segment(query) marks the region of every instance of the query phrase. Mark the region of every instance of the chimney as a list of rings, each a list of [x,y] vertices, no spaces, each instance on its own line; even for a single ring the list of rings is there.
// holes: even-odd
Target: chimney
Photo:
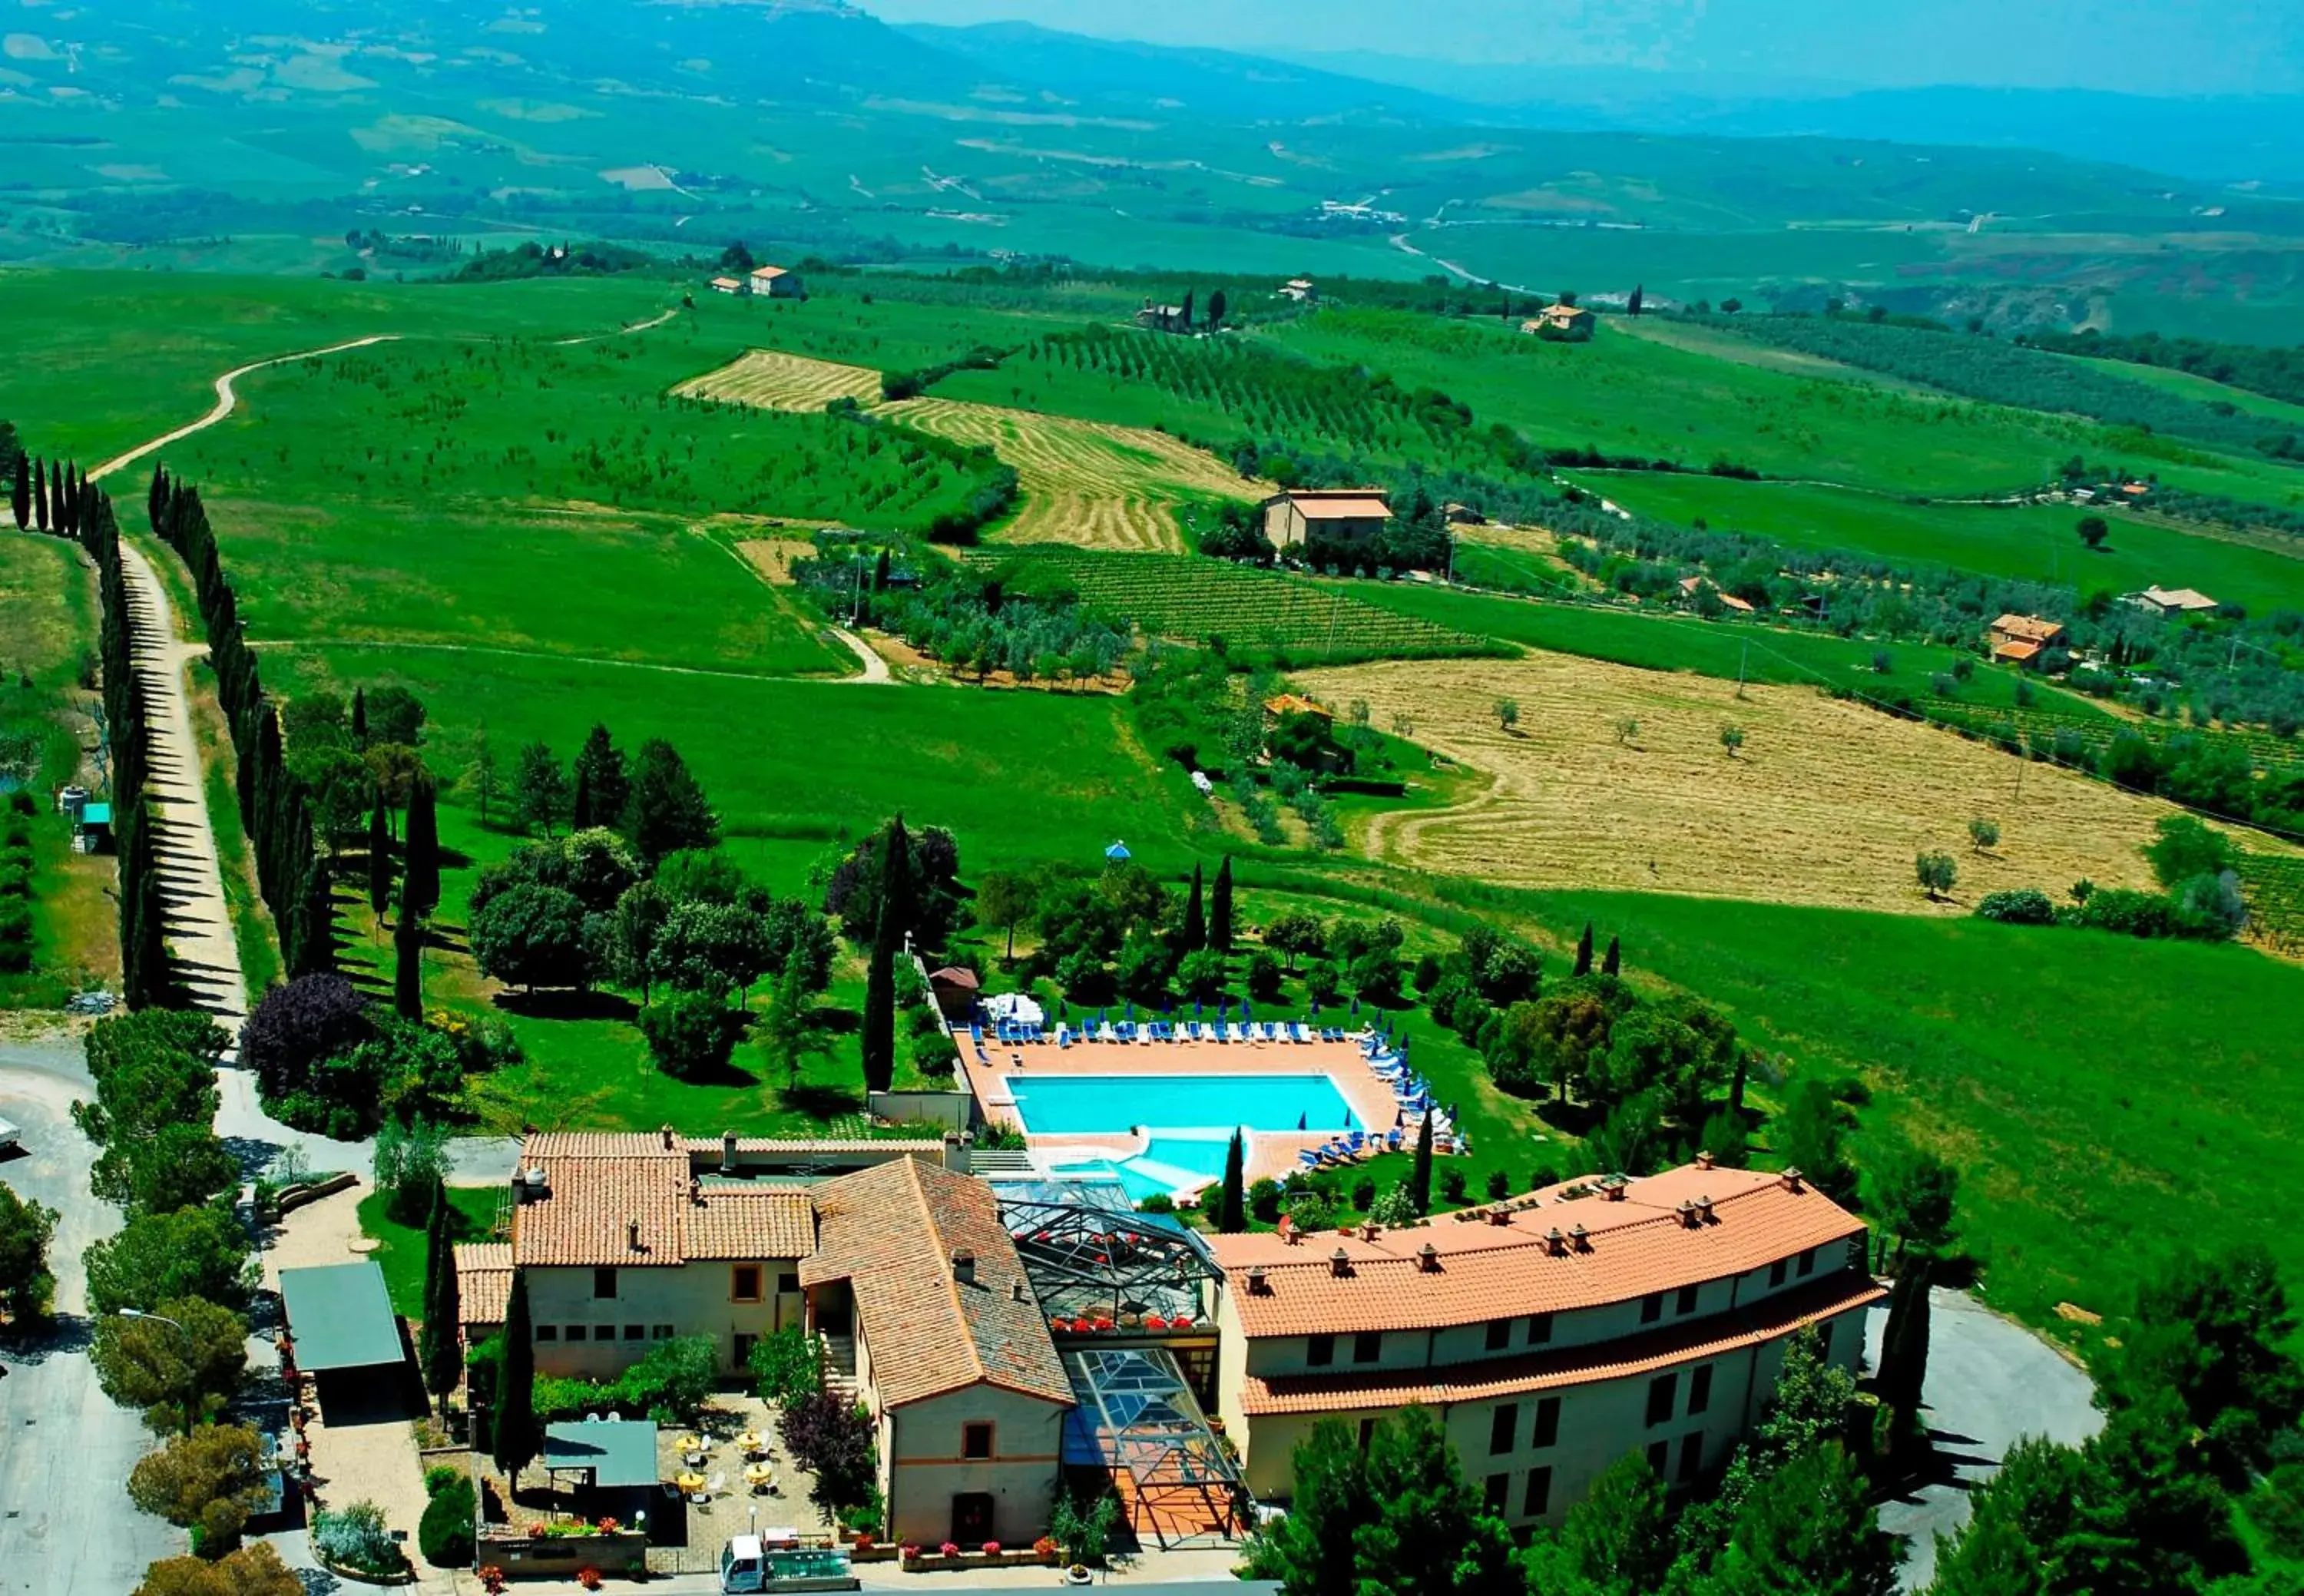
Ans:
[[[1709,1170],[1715,1167],[1715,1156],[1709,1150],[1700,1150],[1696,1154],[1695,1162],[1699,1169]]]
[[[1487,1210],[1487,1217],[1492,1226],[1507,1227],[1512,1223],[1512,1210],[1508,1205],[1498,1204]]]
[[[692,1174],[688,1182],[689,1201],[692,1206],[700,1206],[702,1202],[700,1179]]]
[[[721,1173],[730,1175],[736,1173],[738,1136],[736,1131],[732,1128],[724,1130],[722,1140]]]
[[[1610,1201],[1620,1201],[1623,1200],[1628,1184],[1626,1177],[1620,1174],[1614,1174],[1605,1178],[1600,1184],[1605,1199]]]
[[[1579,1252],[1589,1252],[1590,1244],[1588,1231],[1580,1223],[1573,1227],[1570,1234],[1571,1243],[1574,1250]]]
[[[1012,1300],[1020,1303],[1029,1301],[1026,1285],[1021,1278],[1012,1282]]]
[[[1361,1240],[1373,1243],[1379,1232],[1379,1227],[1373,1220],[1363,1223],[1360,1228]]]
[[[640,1221],[636,1217],[627,1219],[628,1249],[634,1252],[641,1251]]]
[[[673,1150],[675,1143],[673,1128],[668,1124],[662,1126],[660,1130],[661,1143],[663,1150],[668,1151]]]
[[[1790,1191],[1796,1193],[1804,1191],[1802,1172],[1796,1167],[1789,1167],[1783,1172],[1783,1180],[1784,1186]]]
[[[1436,1273],[1440,1271],[1439,1255],[1436,1245],[1428,1241],[1420,1249],[1418,1255],[1421,1271],[1427,1273]]]
[[[1269,1295],[1269,1286],[1266,1271],[1259,1268],[1249,1269],[1246,1274],[1246,1287],[1249,1295],[1259,1296]]]
[[[1349,1254],[1340,1244],[1331,1255],[1332,1274],[1338,1278],[1349,1278],[1352,1272]]]
[[[958,1250],[952,1254],[952,1264],[954,1281],[961,1285],[969,1286],[976,1285],[976,1258],[973,1252],[966,1250]]]
[[[1684,1227],[1693,1229],[1698,1227],[1700,1222],[1696,1205],[1692,1201],[1683,1200],[1676,1210]]]
[[[1708,1224],[1714,1222],[1715,1218],[1713,1200],[1707,1194],[1698,1197],[1695,1201],[1700,1223]]]

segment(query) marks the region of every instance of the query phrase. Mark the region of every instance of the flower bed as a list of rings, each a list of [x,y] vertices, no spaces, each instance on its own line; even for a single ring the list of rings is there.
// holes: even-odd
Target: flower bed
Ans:
[[[908,1572],[933,1572],[961,1569],[975,1569],[1055,1566],[1062,1560],[1054,1542],[1044,1540],[1028,1548],[1005,1548],[996,1541],[965,1549],[950,1541],[935,1548],[907,1544],[900,1549],[901,1566]]]
[[[500,1569],[509,1580],[547,1578],[572,1579],[588,1568],[607,1577],[632,1576],[643,1573],[648,1543],[645,1533],[615,1526],[613,1520],[602,1520],[600,1524],[565,1524],[526,1525],[525,1532],[511,1532],[501,1526],[492,1526],[479,1546],[479,1562]]]

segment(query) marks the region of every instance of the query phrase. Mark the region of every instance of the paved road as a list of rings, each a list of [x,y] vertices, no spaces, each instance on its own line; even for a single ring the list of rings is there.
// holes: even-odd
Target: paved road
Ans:
[[[53,1596],[118,1596],[134,1587],[149,1561],[182,1551],[184,1537],[165,1524],[135,1511],[125,1494],[124,1481],[148,1442],[139,1416],[114,1405],[99,1390],[88,1352],[83,1248],[119,1227],[117,1211],[91,1196],[86,1180],[91,1149],[68,1117],[71,1100],[93,1096],[76,1036],[52,1040],[0,1041],[0,1115],[23,1125],[25,1151],[0,1159],[0,1179],[62,1214],[49,1258],[58,1282],[58,1326],[44,1342],[0,1346],[0,1592]]]
[[[1924,1394],[1939,1459],[1949,1475],[1881,1507],[1881,1527],[1908,1538],[1911,1549],[1900,1576],[1906,1591],[1923,1587],[1934,1575],[1936,1533],[1954,1533],[1969,1518],[1969,1490],[1993,1473],[2013,1443],[2030,1435],[2077,1445],[2100,1430],[2103,1417],[2092,1406],[2093,1387],[2088,1376],[2034,1333],[1992,1312],[1966,1294],[1940,1288],[1932,1291],[1930,1357]],[[1868,1317],[1868,1356],[1876,1368],[1886,1314],[1883,1305]]]

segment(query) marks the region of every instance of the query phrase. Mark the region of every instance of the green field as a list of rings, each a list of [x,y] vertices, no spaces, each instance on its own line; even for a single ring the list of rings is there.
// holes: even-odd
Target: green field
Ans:
[[[2013,708],[2018,678],[2008,671],[1980,666],[1973,652],[1931,645],[1875,642],[1834,635],[1615,607],[1470,593],[1419,583],[1354,582],[1340,585],[1367,603],[1441,625],[1541,649],[1656,670],[1684,671],[1725,680],[1830,686],[1864,696],[1935,700],[1934,677],[1951,675],[1963,660],[1978,668],[1942,701],[1998,709]],[[2089,700],[2039,683],[2030,683],[2038,701],[2069,717],[2112,724],[2111,717]],[[1876,667],[1884,653],[1891,668],[1884,673]]]
[[[2240,947],[2143,941],[2092,933],[1686,899],[1590,894],[1475,894],[1498,909],[1529,914],[1564,938],[1587,921],[1622,940],[1627,972],[1651,972],[1704,995],[1806,1073],[1859,1075],[1877,1095],[1862,1117],[1867,1136],[1892,1125],[1939,1150],[1961,1169],[1962,1243],[1981,1260],[1986,1297],[2032,1323],[2073,1334],[2052,1312],[2060,1301],[2113,1313],[2175,1252],[2251,1239],[2270,1246],[2291,1278],[2304,1271],[2304,1237],[2283,1221],[2291,1192],[2304,1193],[2304,1168],[2287,1133],[2304,1109],[2291,1017],[2304,999],[2304,970]]]
[[[1465,630],[1371,605],[1332,584],[1190,556],[1119,554],[1047,548],[977,555],[978,564],[1021,559],[1028,570],[1052,574],[1083,600],[1134,621],[1147,634],[1196,645],[1219,637],[1230,649],[1305,666],[1387,658],[1435,658],[1495,651],[1492,644]]]
[[[417,1319],[423,1315],[428,1238],[424,1226],[402,1226],[385,1213],[386,1194],[373,1191],[357,1205],[360,1234],[379,1243],[371,1255],[381,1267],[394,1313]],[[488,1240],[502,1200],[497,1187],[449,1187],[453,1241]]]
[[[2111,537],[2101,549],[2089,551],[2074,531],[2084,512],[2072,506],[1923,505],[1831,488],[1670,475],[1579,472],[1581,484],[1638,514],[1685,526],[1702,519],[1714,530],[1758,534],[1797,548],[1848,551],[1906,565],[1940,565],[1993,576],[2069,584],[2084,591],[2131,591],[2150,585],[2189,587],[2258,611],[2304,607],[2304,560],[2271,548],[2190,533],[2130,516],[2113,515]]]

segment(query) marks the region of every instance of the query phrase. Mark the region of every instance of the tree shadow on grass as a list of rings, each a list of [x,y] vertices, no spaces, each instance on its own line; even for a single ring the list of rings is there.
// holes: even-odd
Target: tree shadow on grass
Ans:
[[[802,1114],[821,1122],[827,1122],[843,1116],[862,1112],[866,1106],[862,1097],[843,1088],[822,1083],[803,1083],[797,1087],[776,1087],[773,1093],[780,1107],[794,1113]]]
[[[833,1006],[820,1006],[813,1011],[816,1022],[824,1031],[837,1035],[853,1035],[860,1032],[862,1016],[860,1009]]]
[[[494,998],[495,1006],[504,1012],[523,1017],[545,1020],[604,1020],[633,1023],[639,1014],[638,1006],[623,995],[604,991],[585,991],[571,989],[545,989],[530,992],[504,991]]]
[[[1571,1100],[1564,1101],[1556,1098],[1548,1098],[1534,1106],[1536,1114],[1547,1125],[1580,1139],[1588,1136],[1605,1117],[1597,1107]]]

